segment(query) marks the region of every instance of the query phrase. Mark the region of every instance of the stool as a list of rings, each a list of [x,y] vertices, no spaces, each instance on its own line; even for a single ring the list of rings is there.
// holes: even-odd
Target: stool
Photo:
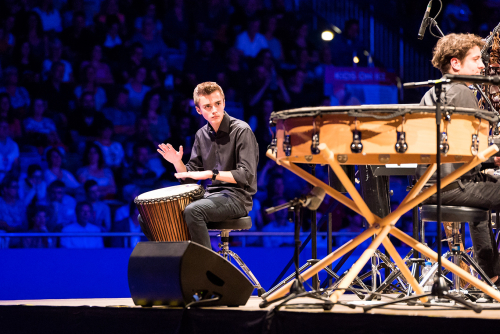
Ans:
[[[460,231],[462,221],[463,222],[477,222],[490,220],[490,214],[488,210],[477,208],[461,206],[449,206],[441,205],[441,218],[442,222],[451,222],[451,235],[448,239],[450,246],[451,253],[454,259],[454,263],[459,267],[462,259],[469,265],[473,267],[490,286],[494,286],[490,279],[479,266],[466,252],[461,250],[462,238]],[[432,221],[437,221],[437,205],[421,205],[421,222]],[[454,288],[458,293],[460,290],[460,276],[453,274],[453,282]],[[422,240],[425,240],[424,237],[423,225],[422,224],[421,235]]]
[[[231,257],[235,260],[248,277],[258,292],[259,297],[266,292],[265,291],[256,278],[250,270],[237,254],[229,249],[229,232],[237,230],[249,230],[252,226],[252,222],[251,217],[247,216],[239,218],[234,219],[230,219],[220,222],[208,222],[207,225],[208,230],[216,230],[220,231],[221,242],[219,245],[220,249],[218,253],[231,263]]]

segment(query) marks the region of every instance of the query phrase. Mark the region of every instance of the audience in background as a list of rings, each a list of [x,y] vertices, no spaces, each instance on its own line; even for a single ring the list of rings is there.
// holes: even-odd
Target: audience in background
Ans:
[[[76,222],[63,227],[62,232],[67,233],[97,233],[102,232],[100,228],[93,224],[94,220],[94,212],[90,203],[86,202],[79,202],[76,206],[75,210],[76,212]],[[60,242],[61,247],[68,248],[104,248],[103,238],[98,236],[94,237],[61,237]]]
[[[82,232],[117,231],[140,232],[134,199],[140,192],[178,184],[171,165],[158,158],[155,148],[159,143],[168,142],[184,149],[184,163],[189,159],[196,131],[207,123],[197,114],[192,97],[194,87],[202,81],[216,81],[224,88],[227,114],[247,121],[255,132],[259,147],[258,189],[251,214],[254,231],[290,231],[284,210],[270,217],[262,210],[310,191],[306,182],[266,158],[265,154],[276,130],[269,127],[269,118],[272,111],[316,105],[358,105],[363,101],[339,84],[331,96],[324,96],[323,78],[327,66],[354,66],[353,57],[359,57],[358,66],[367,66],[367,40],[361,40],[360,22],[355,19],[346,21],[343,31],[329,43],[321,41],[307,13],[289,11],[283,1],[141,1],[137,0],[69,1],[40,0],[36,1],[8,1],[3,4],[0,19],[0,104],[0,183],[2,179],[0,203],[0,230],[6,233],[17,231],[55,231]],[[464,30],[476,23],[464,1],[455,0],[446,6],[443,19],[451,30]],[[56,241],[43,236],[24,240],[4,237],[0,241],[0,247],[55,247]],[[68,237],[60,242],[63,247],[103,247],[102,238],[89,239]],[[249,243],[276,247],[293,243],[289,237],[254,240]],[[133,248],[139,238],[112,238],[113,245]],[[492,30],[497,11],[494,7],[484,18],[485,32]]]

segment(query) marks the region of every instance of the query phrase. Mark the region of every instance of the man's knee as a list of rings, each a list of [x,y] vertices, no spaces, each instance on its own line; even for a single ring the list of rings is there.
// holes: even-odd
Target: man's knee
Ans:
[[[201,212],[200,207],[193,202],[186,206],[184,210],[183,215],[185,220],[188,224],[194,221],[199,220],[202,216]]]

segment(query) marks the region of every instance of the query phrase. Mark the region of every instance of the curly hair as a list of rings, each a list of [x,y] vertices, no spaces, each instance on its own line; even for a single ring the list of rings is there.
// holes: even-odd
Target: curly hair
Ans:
[[[451,66],[450,62],[452,58],[456,58],[462,62],[471,48],[477,46],[481,49],[485,43],[479,36],[472,34],[458,34],[452,33],[440,39],[437,43],[433,51],[432,65],[444,74],[448,73]]]
[[[219,91],[222,96],[223,100],[225,97],[222,89],[217,83],[213,82],[204,82],[199,84],[198,84],[195,89],[193,94],[193,98],[195,105],[199,105],[199,96],[207,96],[217,91]]]

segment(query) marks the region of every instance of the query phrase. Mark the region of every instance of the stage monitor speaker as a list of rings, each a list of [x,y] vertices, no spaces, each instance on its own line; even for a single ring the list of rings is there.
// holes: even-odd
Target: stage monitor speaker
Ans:
[[[221,305],[234,306],[245,305],[253,292],[254,287],[242,272],[220,255],[198,244],[189,241],[183,242],[139,242],[134,249],[130,257],[128,267],[128,279],[131,296],[135,304],[144,306],[161,305],[180,306],[195,301],[203,301],[200,305],[206,306]],[[219,299],[212,301],[208,300],[216,297]]]

